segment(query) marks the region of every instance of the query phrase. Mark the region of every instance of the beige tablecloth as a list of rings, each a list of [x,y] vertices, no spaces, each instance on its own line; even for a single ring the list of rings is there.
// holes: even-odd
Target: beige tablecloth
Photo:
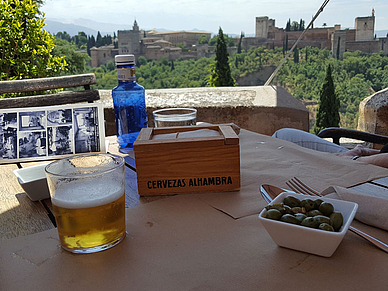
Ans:
[[[2,241],[0,247],[0,290],[7,290],[195,290],[290,290],[384,290],[388,284],[386,273],[388,266],[387,254],[350,232],[346,234],[344,240],[331,258],[325,258],[279,247],[274,243],[257,218],[257,214],[265,204],[257,190],[261,183],[268,183],[283,187],[287,179],[296,175],[319,190],[333,184],[347,187],[356,183],[388,175],[388,170],[363,164],[356,161],[340,160],[335,156],[301,149],[291,144],[264,136],[242,131],[241,136],[242,151],[241,156],[242,188],[240,192],[191,194],[180,195],[126,209],[128,234],[124,241],[113,248],[103,252],[89,255],[74,255],[61,249],[55,229],[28,236]],[[367,226],[369,232],[384,241],[388,241],[388,232]]]
[[[265,204],[259,192],[260,184],[269,184],[288,189],[286,182],[293,177],[297,177],[320,192],[330,186],[337,186],[348,187],[382,177],[388,176],[388,169],[367,164],[336,156],[332,154],[320,152],[304,148],[289,142],[243,130],[240,134],[241,170],[241,191],[226,193],[208,193],[196,194],[200,199],[236,218],[247,216],[252,214],[259,213]]]

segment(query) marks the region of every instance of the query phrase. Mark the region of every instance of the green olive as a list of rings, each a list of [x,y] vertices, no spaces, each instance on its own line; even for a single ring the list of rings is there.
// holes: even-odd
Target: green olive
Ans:
[[[322,214],[326,216],[330,216],[330,214],[334,211],[334,207],[331,203],[327,202],[322,202],[319,207],[319,211],[323,213]]]
[[[307,216],[313,217],[318,215],[322,215],[322,214],[319,210],[313,209],[315,210],[310,210],[312,211],[307,212]]]
[[[281,203],[276,203],[272,205],[268,205],[265,207],[267,210],[274,209],[278,210],[283,214],[293,214],[293,213],[290,207]]]
[[[275,220],[279,220],[281,218],[282,214],[279,210],[275,209],[269,209],[266,214],[266,218],[272,219]]]
[[[302,200],[300,205],[305,208],[307,212],[314,209],[314,201],[311,199],[307,198]]]
[[[313,218],[315,217],[306,217],[301,223],[302,226],[304,226],[312,228],[318,228],[318,227],[320,223],[316,220]]]
[[[321,199],[317,199],[315,200],[314,201],[314,207],[315,209],[319,209],[320,204],[324,201]]]
[[[287,206],[289,205],[284,205],[283,209],[284,211],[284,213],[282,211],[282,214],[290,214],[294,214],[294,213],[291,208],[292,207]]]
[[[270,204],[265,207],[268,210],[272,209],[276,209],[280,211],[283,211],[284,205],[283,203],[278,203],[274,204],[270,205]]]
[[[319,226],[319,229],[327,231],[334,231],[333,227],[329,224],[325,223],[321,223]]]
[[[314,219],[318,221],[320,224],[323,223],[330,224],[330,218],[322,215],[316,215],[318,216],[314,216]]]
[[[294,215],[296,218],[297,220],[298,218],[299,224],[307,217],[305,214],[301,213],[297,213]]]
[[[294,207],[300,206],[300,200],[297,198],[293,196],[287,196],[286,198],[285,196],[283,203],[286,205],[290,206],[291,208]]]
[[[280,220],[284,222],[295,224],[300,224],[300,221],[294,216],[290,214],[286,214],[282,216]]]
[[[332,227],[333,227],[335,231],[339,231],[343,223],[343,217],[341,213],[339,212],[332,212],[330,216],[330,223]]]
[[[299,213],[306,213],[306,209],[303,207],[292,207],[291,209],[294,214]]]

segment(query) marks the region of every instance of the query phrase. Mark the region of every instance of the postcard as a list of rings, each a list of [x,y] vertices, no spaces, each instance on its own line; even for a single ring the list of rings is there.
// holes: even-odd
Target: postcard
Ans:
[[[99,152],[105,152],[105,134],[103,110],[103,105],[100,103],[89,103],[85,104],[61,105],[55,106],[22,108],[14,109],[0,109],[0,163],[18,162],[57,159],[70,155]]]

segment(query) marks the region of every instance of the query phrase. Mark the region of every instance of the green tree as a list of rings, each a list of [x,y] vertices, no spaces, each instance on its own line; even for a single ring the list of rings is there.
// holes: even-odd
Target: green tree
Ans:
[[[328,65],[326,73],[326,77],[321,89],[319,102],[316,119],[316,122],[313,128],[313,133],[317,134],[323,129],[329,127],[338,127],[340,123],[340,117],[339,113],[340,103],[335,92],[334,83],[332,77],[332,72],[331,65]]]
[[[289,51],[288,50],[288,34],[286,34],[285,48],[285,52]]]
[[[202,34],[198,40],[198,42],[196,43],[201,44],[206,44],[208,43],[208,39],[205,34]]]
[[[211,86],[215,87],[228,86],[234,86],[234,81],[232,77],[229,62],[229,55],[227,50],[227,46],[224,37],[223,32],[221,27],[220,27],[215,51],[216,53],[215,63],[214,70],[210,78],[210,82]]]
[[[55,38],[63,39],[69,41],[69,42],[71,41],[71,37],[70,34],[69,34],[65,31],[61,32],[57,32],[57,34],[55,34]]]
[[[245,35],[243,32],[241,32],[239,41],[238,46],[237,53],[240,54],[241,54],[242,48],[242,40]]]
[[[103,44],[102,36],[101,35],[100,31],[98,31],[95,43],[96,48],[97,47],[101,47]]]
[[[90,59],[87,53],[77,52],[78,46],[74,43],[69,43],[68,41],[56,38],[54,42],[56,46],[53,50],[53,55],[58,57],[65,58],[67,65],[67,73],[72,74],[80,74],[84,73],[86,64]]]
[[[301,19],[300,18],[299,29],[301,31],[303,31],[305,28],[305,21]]]
[[[227,47],[232,47],[234,46],[234,42],[233,38],[232,38],[227,35],[223,34],[224,40],[227,45]],[[214,36],[209,40],[208,44],[211,46],[213,46],[217,44],[217,41],[219,36],[217,35]]]
[[[137,62],[138,67],[139,67],[143,65],[147,64],[147,60],[144,56],[140,56]]]
[[[64,58],[53,56],[52,52],[54,48],[54,37],[43,28],[45,24],[44,14],[39,13],[40,1],[24,0],[26,1],[12,0],[4,0],[0,2],[0,12],[1,16],[0,25],[0,80],[12,80],[19,79],[48,77],[58,75],[65,70],[66,64]]]
[[[287,22],[285,30],[288,31],[292,30],[291,29],[291,21],[290,18]]]
[[[291,30],[294,31],[298,31],[299,29],[299,23],[297,21],[293,21],[291,24]]]
[[[298,48],[295,48],[293,52],[294,63],[299,63],[299,52]]]
[[[306,45],[305,52],[305,61],[308,62],[308,48]]]

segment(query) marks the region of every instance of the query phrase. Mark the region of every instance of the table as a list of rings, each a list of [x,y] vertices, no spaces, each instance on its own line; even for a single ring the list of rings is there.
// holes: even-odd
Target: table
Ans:
[[[73,255],[60,248],[56,232],[46,212],[51,207],[48,201],[34,203],[29,201],[13,176],[12,171],[18,165],[2,165],[0,173],[1,179],[0,196],[2,208],[0,216],[2,242],[0,250],[0,290],[18,290],[26,287],[30,290],[52,289],[59,290],[121,289],[146,290],[278,290],[282,284],[300,290],[311,290],[312,285],[318,290],[328,290],[324,284],[330,284],[330,290],[383,290],[388,285],[388,278],[385,274],[388,266],[387,255],[356,235],[348,232],[340,246],[330,259],[278,247],[271,239],[257,219],[257,215],[266,204],[258,192],[260,184],[267,183],[287,188],[285,182],[295,176],[320,191],[331,185],[354,186],[365,191],[384,191],[388,193],[388,169],[336,157],[330,154],[303,149],[293,144],[266,136],[242,130],[240,134],[241,178],[242,186],[239,192],[184,194],[165,198],[155,197],[151,199],[139,198],[136,192],[136,176],[133,156],[126,156],[126,170],[127,238],[113,249],[90,255]],[[353,225],[384,241],[388,241],[388,232],[354,221]],[[112,142],[109,151],[118,152],[113,138],[109,138]],[[10,201],[16,198],[19,204]]]

